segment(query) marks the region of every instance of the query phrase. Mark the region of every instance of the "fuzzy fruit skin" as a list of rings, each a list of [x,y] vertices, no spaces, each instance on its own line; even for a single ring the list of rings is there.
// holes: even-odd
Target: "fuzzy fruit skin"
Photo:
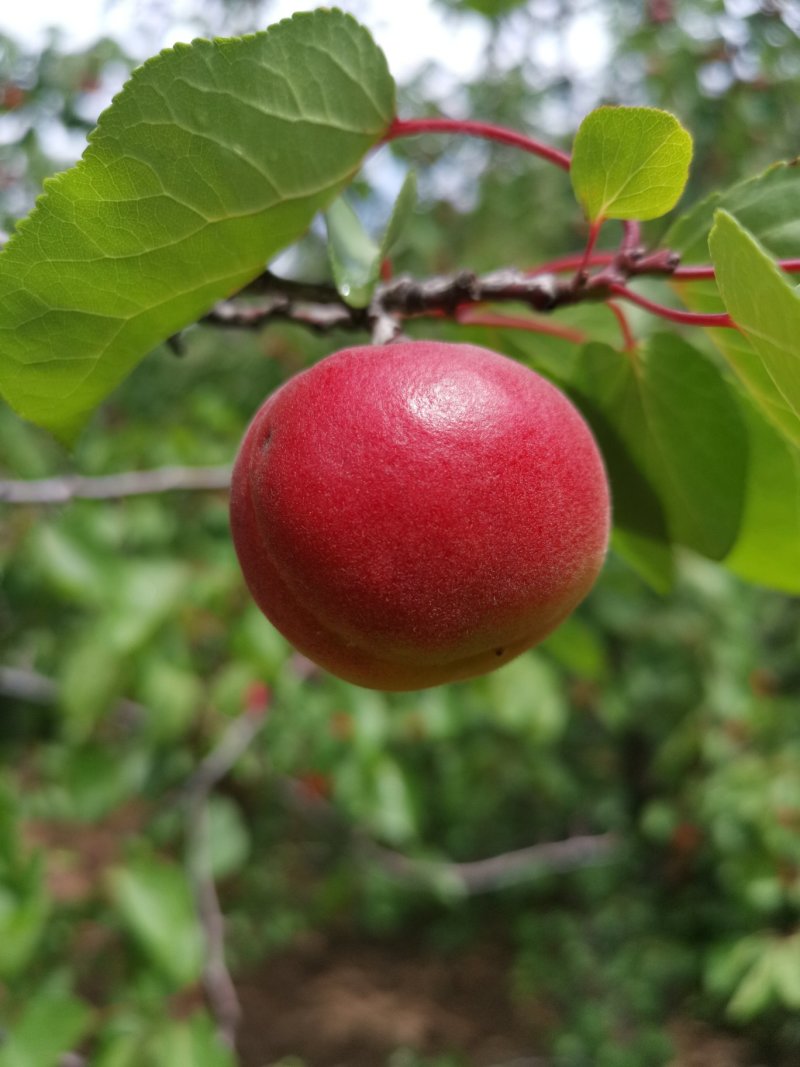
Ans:
[[[477,346],[422,341],[344,349],[291,379],[264,402],[245,435],[234,467],[231,496],[232,536],[247,584],[260,609],[299,651],[334,674],[367,688],[410,691],[489,672],[543,639],[579,604],[595,581],[607,550],[610,510],[606,476],[595,441],[578,411],[555,387],[519,363]]]

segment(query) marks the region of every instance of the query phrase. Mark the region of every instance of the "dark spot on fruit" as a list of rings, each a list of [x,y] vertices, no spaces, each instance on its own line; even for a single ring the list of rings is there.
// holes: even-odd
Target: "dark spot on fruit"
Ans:
[[[495,650],[495,655],[499,657],[503,656],[505,652],[505,648],[499,648]]]
[[[271,441],[272,435],[272,431],[270,428],[266,433],[261,443],[261,451],[265,453],[268,451]]]

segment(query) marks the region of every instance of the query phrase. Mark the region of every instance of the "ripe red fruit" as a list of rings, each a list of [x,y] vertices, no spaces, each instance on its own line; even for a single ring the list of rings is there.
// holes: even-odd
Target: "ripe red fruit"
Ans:
[[[419,341],[341,350],[290,380],[265,401],[246,433],[233,472],[231,515],[234,542],[247,583],[261,610],[301,652],[341,678],[372,688],[409,690],[467,678],[496,668],[543,639],[587,595],[602,565],[608,539],[609,501],[605,472],[594,440],[578,411],[555,387],[519,363],[472,345]]]

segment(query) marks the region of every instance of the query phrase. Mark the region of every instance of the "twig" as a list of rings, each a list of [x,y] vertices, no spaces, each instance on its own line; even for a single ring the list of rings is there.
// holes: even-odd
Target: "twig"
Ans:
[[[617,835],[606,833],[594,835],[577,835],[560,841],[540,843],[472,862],[455,862],[447,860],[421,860],[379,845],[363,829],[344,820],[335,806],[294,779],[283,777],[278,780],[284,800],[294,809],[314,820],[336,826],[364,857],[378,866],[391,878],[402,883],[426,887],[450,883],[455,885],[466,895],[472,896],[499,890],[552,873],[562,873],[611,861],[620,844]]]
[[[191,808],[204,801],[220,781],[225,777],[251,744],[262,728],[265,720],[263,712],[249,710],[234,721],[225,732],[219,743],[199,765],[181,789],[182,800]]]
[[[348,822],[330,802],[312,792],[298,780],[281,775],[276,780],[286,804],[314,821],[337,828],[364,857],[376,863],[390,876],[404,882],[429,885],[447,878],[461,885],[466,894],[478,894],[503,888],[549,872],[560,873],[579,868],[609,862],[618,846],[618,839],[613,834],[579,835],[561,841],[541,843],[481,860],[465,863],[419,860],[379,845],[363,829]],[[263,726],[264,706],[256,706],[232,723],[217,746],[200,764],[182,788],[180,796],[194,820],[191,838],[205,849],[204,812],[208,796],[248,748]],[[57,701],[58,689],[53,681],[35,673],[0,667],[0,693],[44,703]],[[219,908],[215,897],[203,898],[218,953],[221,946],[219,940]]]
[[[241,1017],[241,1008],[235,986],[225,960],[225,923],[212,873],[209,851],[208,802],[213,789],[232,768],[263,727],[266,709],[257,712],[248,710],[232,723],[217,746],[201,763],[184,787],[183,796],[187,814],[188,867],[200,919],[206,938],[206,955],[203,973],[203,983],[220,1038],[231,1049],[235,1048],[238,1025]]]
[[[52,679],[33,670],[4,666],[0,666],[0,696],[45,706],[57,704],[60,698],[59,687]],[[111,710],[111,714],[116,722],[126,730],[135,729],[147,719],[149,712],[144,706],[130,699],[124,698],[117,701]]]
[[[472,896],[499,890],[549,874],[565,873],[573,870],[608,862],[620,844],[615,834],[604,834],[575,836],[558,841],[541,843],[476,861],[467,862],[433,861],[417,860],[367,841],[368,853],[379,860],[383,869],[400,881],[425,885],[436,884],[446,880],[455,881],[466,895]]]
[[[38,480],[0,480],[0,502],[15,504],[62,504],[78,498],[85,499],[105,500],[182,490],[199,490],[206,491],[225,490],[230,486],[231,466],[214,467],[168,467],[96,477],[69,475]]]

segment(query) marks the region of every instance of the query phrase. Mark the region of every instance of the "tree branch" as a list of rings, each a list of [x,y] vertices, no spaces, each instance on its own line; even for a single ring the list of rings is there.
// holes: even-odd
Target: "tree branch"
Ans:
[[[168,467],[96,477],[69,475],[38,480],[0,480],[0,502],[12,504],[62,504],[78,498],[85,499],[108,500],[134,496],[184,490],[214,491],[228,489],[232,472],[230,466],[214,467]]]
[[[215,787],[229,772],[263,727],[267,713],[265,707],[259,711],[248,709],[229,726],[218,745],[201,763],[184,787],[183,796],[187,814],[186,834],[188,853],[187,865],[199,916],[205,934],[206,952],[202,981],[221,1040],[231,1049],[235,1048],[237,1031],[241,1015],[241,1008],[235,986],[225,960],[225,922],[212,873],[209,849],[208,802]]]
[[[466,270],[450,275],[418,279],[405,275],[378,283],[368,308],[352,308],[338,297],[333,287],[287,281],[267,272],[236,296],[217,305],[203,320],[215,326],[258,329],[275,320],[294,322],[321,333],[337,330],[370,332],[374,343],[388,343],[400,333],[403,321],[423,316],[449,317],[457,320],[466,309],[479,305],[511,302],[523,304],[538,313],[550,313],[562,307],[588,301],[601,302],[616,294],[634,300],[635,296],[619,290],[632,278],[649,275],[668,276],[675,274],[680,258],[669,249],[646,253],[638,244],[638,228],[630,223],[625,229],[619,250],[615,253],[593,253],[591,243],[582,255],[563,257],[533,271],[505,269],[481,275]],[[667,315],[663,307],[642,301],[654,314]],[[239,298],[256,290],[265,297],[260,301]],[[578,271],[571,279],[560,279],[557,274],[573,269]],[[514,328],[532,328],[521,319],[516,319]]]

